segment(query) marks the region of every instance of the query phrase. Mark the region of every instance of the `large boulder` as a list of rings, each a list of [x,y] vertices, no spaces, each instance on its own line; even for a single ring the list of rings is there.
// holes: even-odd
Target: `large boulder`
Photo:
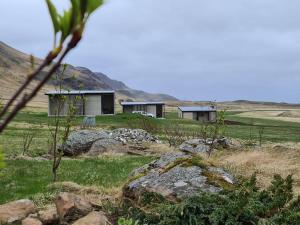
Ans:
[[[108,138],[106,139],[101,139],[94,142],[91,147],[88,153],[88,155],[97,155],[105,153],[110,151],[117,152],[124,152],[125,148],[123,143],[119,141],[112,138]]]
[[[69,223],[74,221],[85,216],[93,210],[92,206],[89,201],[88,201],[84,198],[80,196],[70,193],[63,192],[58,195],[55,201],[56,209],[57,207],[57,212],[61,222],[63,221]]]
[[[103,212],[94,212],[96,211],[89,213],[88,215],[74,222],[72,225],[106,225],[110,224],[107,218]]]
[[[106,139],[110,137],[109,132],[105,131],[84,130],[79,130],[81,131],[76,131],[71,133],[68,138],[65,145],[61,147],[63,151],[66,155],[70,155],[72,156],[77,155],[88,152],[95,141],[102,139]]]
[[[12,202],[2,205],[0,205],[0,224],[10,224],[18,222],[20,222],[30,214],[34,213],[36,212],[36,208],[33,202],[29,200],[25,199],[21,200],[20,200]]]
[[[144,143],[159,143],[158,139],[147,132],[141,129],[129,129],[121,128],[112,131],[100,130],[101,131],[91,130],[83,130],[72,132],[69,136],[65,144],[60,147],[64,154],[68,156],[74,156],[86,153],[90,155],[98,155],[109,151],[116,152],[126,152],[133,146],[129,146],[131,145],[137,146],[141,150],[140,145]]]
[[[234,178],[223,169],[215,167],[199,157],[183,154],[185,153],[167,153],[157,160],[141,168],[137,169],[133,172],[129,183],[125,185],[123,190],[124,196],[138,202],[143,201],[143,196],[152,195],[152,194],[161,196],[163,199],[172,200],[179,200],[196,195],[200,192],[204,192],[217,193],[224,189],[231,188],[234,183]]]

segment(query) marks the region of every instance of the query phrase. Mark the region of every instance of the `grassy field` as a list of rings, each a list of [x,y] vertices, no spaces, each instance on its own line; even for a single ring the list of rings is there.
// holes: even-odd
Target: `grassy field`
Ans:
[[[237,112],[227,112],[226,116],[226,120],[228,124],[226,130],[226,136],[242,139],[246,141],[257,142],[259,138],[259,131],[263,126],[263,141],[276,142],[300,142],[300,123],[290,122],[276,120],[242,117],[238,114],[242,112],[235,111]],[[39,112],[24,111],[19,114],[8,128],[0,137],[0,145],[7,156],[19,155],[22,151],[23,140],[22,137],[27,131],[34,132],[35,137],[32,144],[32,145],[28,154],[34,156],[43,154],[47,152],[49,147],[48,143],[49,131],[48,126],[51,125],[51,118],[48,118],[47,113]],[[144,128],[139,115],[127,114],[118,114],[114,116],[101,116],[96,118],[98,128],[112,129],[121,127],[140,128]],[[169,124],[178,124],[187,130],[196,129],[194,130],[200,129],[201,124],[195,121],[189,120],[177,119],[177,112],[170,112],[166,114],[166,119],[149,119],[154,126],[159,128]],[[75,126],[80,126],[82,118],[78,117],[75,122]],[[162,131],[158,131],[158,135],[162,136],[163,135]]]
[[[92,186],[90,185],[106,188],[118,187],[125,183],[129,174],[133,169],[150,162],[154,158],[148,157],[142,157],[126,156],[116,157],[105,157],[98,159],[72,160],[66,160],[62,162],[58,175],[59,181],[70,181],[81,185]],[[51,192],[48,186],[51,182],[52,178],[51,173],[51,161],[36,161],[14,160],[12,161],[7,161],[6,166],[3,170],[0,171],[0,204],[8,201],[25,198],[35,198],[35,196]]]
[[[59,172],[59,181],[71,181],[83,185],[94,185],[105,188],[110,188],[120,186],[125,182],[130,172],[135,168],[144,165],[153,159],[150,157],[138,157],[122,156],[124,157],[111,156],[110,158],[106,158],[83,160],[68,160],[63,162]],[[5,169],[0,172],[0,203],[6,202],[11,200],[30,197],[33,198],[40,194],[52,192],[48,187],[51,182],[51,162],[39,161],[8,160]],[[7,158],[21,154],[23,141],[22,138],[23,134],[29,131],[34,132],[35,138],[27,155],[36,156],[47,153],[48,149],[49,128],[52,124],[51,118],[48,118],[47,113],[40,111],[34,111],[26,110],[19,114],[4,133],[0,135],[0,145]],[[300,142],[300,123],[289,122],[276,120],[242,117],[238,115],[242,112],[226,112],[226,120],[227,126],[226,133],[228,137],[238,138],[248,141],[257,142],[259,130],[262,126],[264,129],[263,140],[266,142]],[[123,127],[138,128],[143,128],[143,124],[140,116],[131,114],[120,114],[113,116],[102,116],[96,118],[97,124],[97,128],[111,129]],[[165,125],[174,124],[180,124],[185,130],[197,129],[202,126],[197,121],[177,119],[177,112],[168,112],[165,119],[149,119],[151,124],[156,127],[161,128]],[[289,160],[287,159],[282,163],[282,168],[289,168],[289,170],[284,170],[283,174],[293,171],[299,174],[298,167],[294,165],[294,161],[288,164],[283,164]],[[77,117],[75,123],[75,128],[79,128],[83,118]],[[230,162],[235,160],[226,157],[220,158],[222,162]],[[162,130],[158,129],[155,134],[162,136]],[[254,172],[258,168],[258,164],[250,170]],[[256,162],[255,157],[251,155],[251,161]],[[268,167],[275,168],[277,164],[273,164]],[[274,161],[284,157],[279,156]],[[263,165],[269,165],[265,161]],[[271,172],[265,176],[269,177]],[[236,156],[236,152],[231,155]],[[296,181],[299,182],[298,176]],[[245,164],[249,164],[248,160]]]

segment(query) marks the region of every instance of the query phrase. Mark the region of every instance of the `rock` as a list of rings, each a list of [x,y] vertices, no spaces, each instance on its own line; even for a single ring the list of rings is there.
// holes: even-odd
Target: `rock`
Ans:
[[[120,141],[125,144],[128,142],[138,143],[145,142],[157,142],[158,140],[157,138],[153,136],[149,133],[144,130],[140,129],[132,129],[120,128],[112,131],[111,135],[113,139]]]
[[[88,155],[98,155],[109,151],[118,152],[122,152],[123,149],[124,151],[124,147],[122,142],[111,138],[107,138],[109,139],[101,139],[94,142],[91,148],[88,153]],[[126,153],[126,150],[125,151]]]
[[[35,218],[27,218],[22,221],[22,225],[43,225],[41,221]]]
[[[132,173],[131,182],[124,186],[123,191],[125,197],[134,200],[139,204],[143,200],[143,196],[148,193],[153,193],[159,195],[168,200],[180,200],[196,195],[200,192],[204,192],[217,193],[224,189],[229,187],[235,183],[233,176],[232,176],[221,168],[214,167],[204,161],[203,163],[201,158],[194,157],[190,155],[180,152],[178,153],[167,153],[160,158],[142,167],[137,169]]]
[[[63,151],[65,155],[70,156],[74,156],[86,153],[90,155],[97,155],[109,151],[122,152],[126,152],[130,147],[126,145],[132,143],[137,145],[137,146],[143,143],[152,142],[159,143],[158,139],[147,132],[143,130],[139,129],[129,129],[122,128],[111,131],[101,130],[102,131],[84,130],[76,131],[71,133],[68,138],[65,145],[60,147]]]
[[[99,131],[83,130],[79,130],[81,131],[76,131],[71,133],[67,140],[65,145],[61,147],[65,154],[73,156],[88,152],[90,149],[93,143],[98,140],[103,139],[109,138],[109,133],[106,131]]]
[[[25,199],[24,200],[20,200],[12,202],[2,205],[0,205],[0,224],[10,224],[15,222],[19,222],[28,216],[29,214],[34,213],[36,212],[36,208],[33,202],[29,200]]]
[[[190,145],[187,143],[182,143],[184,144],[180,145],[179,149],[183,151],[184,152],[192,153],[193,154],[204,153],[208,152],[210,148],[209,146],[202,143],[200,143],[196,145],[192,146],[194,145]]]
[[[159,159],[152,161],[152,162],[134,170],[130,175],[133,178],[142,174],[144,174],[151,170],[155,170],[156,169],[161,170],[165,168],[171,164],[179,161],[191,158],[192,157],[181,152],[171,152],[169,153],[163,154]]]
[[[207,139],[208,140],[200,139],[194,139],[188,140],[183,143],[179,146],[179,149],[184,152],[192,153],[193,154],[204,153],[208,152],[211,147],[215,149],[238,149],[242,148],[242,144],[237,140],[223,137],[224,138],[219,138],[215,140]]]
[[[107,218],[103,212],[91,212],[86,216],[78,220],[71,225],[106,225],[110,224]]]
[[[88,213],[92,211],[92,205],[87,200],[80,196],[70,193],[63,192],[58,195],[55,201],[55,203],[60,220],[61,221],[72,222],[82,217],[87,215]]]
[[[127,187],[125,196],[134,199],[139,199],[141,194],[148,192],[157,193],[161,195],[167,199],[182,199],[193,196],[202,191],[215,193],[221,191],[222,189],[214,186],[207,183],[207,179],[203,174],[203,169],[195,166],[189,167],[185,167],[177,166],[166,172],[161,174],[157,171],[151,172],[144,176],[130,183]]]
[[[52,207],[38,212],[38,216],[44,225],[55,225],[59,224],[59,218],[56,207]]]

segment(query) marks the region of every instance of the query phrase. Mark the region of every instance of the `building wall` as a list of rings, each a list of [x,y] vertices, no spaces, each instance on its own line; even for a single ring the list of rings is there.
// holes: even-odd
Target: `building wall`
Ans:
[[[217,118],[217,112],[210,112],[209,118],[210,122],[216,122]]]
[[[194,113],[192,112],[182,112],[183,115],[182,118],[187,119],[194,119]]]
[[[85,98],[85,115],[94,116],[100,115],[102,114],[101,99],[101,95],[86,95]]]
[[[156,118],[157,115],[156,110],[156,105],[147,105],[146,112],[149,113],[153,114]]]

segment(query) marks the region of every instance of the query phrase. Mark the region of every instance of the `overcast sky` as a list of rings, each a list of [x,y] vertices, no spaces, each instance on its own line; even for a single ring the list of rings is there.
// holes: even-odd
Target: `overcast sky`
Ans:
[[[140,89],[151,92],[161,92],[173,95],[181,99],[196,100],[234,100],[239,99],[294,102],[300,103],[300,0],[157,0],[110,0],[94,15],[88,24],[84,39],[78,48],[67,58],[67,62],[77,66],[84,66],[98,72],[102,72],[115,79],[123,81],[132,88]],[[0,40],[20,50],[42,57],[52,45],[52,28],[44,0],[0,0]],[[67,6],[69,1],[65,0],[53,0],[61,8]]]

